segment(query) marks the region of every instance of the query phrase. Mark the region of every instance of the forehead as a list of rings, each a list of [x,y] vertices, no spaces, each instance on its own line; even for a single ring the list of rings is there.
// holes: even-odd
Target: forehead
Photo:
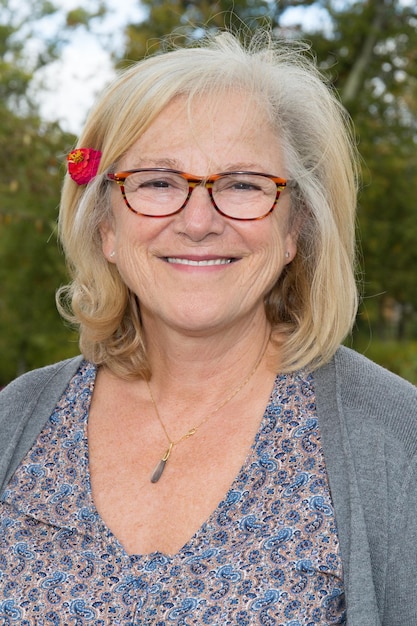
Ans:
[[[144,160],[156,165],[159,159],[177,159],[181,162],[199,154],[214,163],[226,165],[229,161],[247,163],[261,163],[263,158],[268,162],[282,157],[278,140],[263,106],[250,95],[232,91],[216,94],[205,94],[197,95],[190,99],[184,96],[175,97],[155,118],[145,131],[130,148],[126,155],[129,167],[145,167]]]
[[[235,90],[222,90],[214,94],[210,92],[188,96],[176,96],[153,121],[152,125],[170,121],[186,125],[202,132],[205,127],[212,127],[219,123],[227,123],[232,130],[240,130],[253,124],[267,124],[267,116],[265,106],[256,98],[248,93]]]

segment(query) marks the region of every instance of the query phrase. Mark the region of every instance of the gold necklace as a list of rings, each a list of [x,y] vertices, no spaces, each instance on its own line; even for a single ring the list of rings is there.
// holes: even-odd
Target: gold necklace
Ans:
[[[245,387],[257,370],[264,356],[268,342],[268,340],[253,368],[247,376],[217,408],[207,416],[197,425],[188,430],[182,437],[175,441],[171,439],[161,417],[148,380],[146,382],[155,413],[169,443],[169,445],[160,461],[159,461],[151,475],[151,483],[155,483],[159,481],[164,471],[167,462],[174,447],[186,439],[194,435],[200,427],[212,417],[229,402]]]

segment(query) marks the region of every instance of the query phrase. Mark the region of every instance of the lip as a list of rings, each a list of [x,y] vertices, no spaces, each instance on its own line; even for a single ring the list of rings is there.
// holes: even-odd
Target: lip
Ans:
[[[217,268],[226,267],[232,264],[238,260],[238,257],[221,256],[207,255],[203,256],[189,255],[180,255],[178,256],[169,256],[163,257],[163,260],[169,264],[184,268]]]

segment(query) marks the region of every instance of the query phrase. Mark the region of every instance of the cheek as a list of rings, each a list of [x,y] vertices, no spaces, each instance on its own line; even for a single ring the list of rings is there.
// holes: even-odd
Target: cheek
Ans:
[[[131,212],[124,206],[117,206],[114,210],[114,220],[109,238],[114,246],[118,259],[125,259],[142,253],[147,247],[152,246],[161,231],[162,224],[155,220],[138,216]]]
[[[118,249],[117,254],[116,266],[121,279],[126,286],[142,300],[144,296],[152,290],[152,286],[157,284],[156,276],[146,259],[140,247],[134,246],[120,245]]]
[[[140,220],[135,220],[127,222],[116,230],[114,239],[115,243],[115,261],[119,274],[126,285],[140,297],[143,290],[152,290],[152,287],[158,285],[157,274],[159,261],[155,253],[156,249],[156,244],[160,230],[160,226],[151,222],[150,224],[144,223]]]
[[[135,276],[137,274],[142,272],[147,265],[145,262],[147,257],[147,250],[145,246],[139,242],[135,241],[130,238],[128,241],[119,239],[117,241],[117,265],[122,276],[126,273],[131,276]]]
[[[261,231],[253,241],[252,245],[252,249],[256,251],[257,255],[262,256],[269,267],[274,266],[278,268],[285,262],[285,253],[287,249],[287,244],[288,232],[285,224],[280,223],[277,219],[273,220],[266,220]]]
[[[252,253],[248,260],[247,272],[246,276],[242,276],[242,281],[259,290],[263,293],[267,291],[274,285],[287,261],[285,257],[286,248],[284,239],[281,232],[276,227],[272,227],[268,230],[265,229],[263,237],[252,243]]]

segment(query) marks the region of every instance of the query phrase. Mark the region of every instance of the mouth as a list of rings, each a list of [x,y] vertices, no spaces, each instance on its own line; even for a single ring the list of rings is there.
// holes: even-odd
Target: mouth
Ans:
[[[237,260],[236,258],[225,258],[203,259],[199,260],[187,258],[175,257],[165,257],[164,260],[169,263],[176,264],[193,266],[197,267],[210,266],[215,266],[231,264]]]

